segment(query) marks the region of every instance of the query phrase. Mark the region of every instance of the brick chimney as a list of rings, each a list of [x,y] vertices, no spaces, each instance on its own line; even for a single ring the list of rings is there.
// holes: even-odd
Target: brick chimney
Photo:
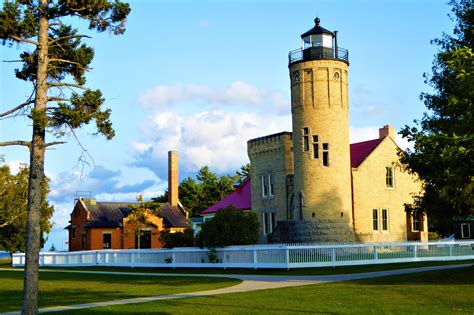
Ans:
[[[384,138],[384,137],[388,136],[393,140],[395,140],[395,129],[389,125],[384,125],[383,128],[379,128],[379,138]]]
[[[168,154],[168,202],[173,206],[178,206],[178,184],[179,186],[178,179],[178,151],[169,151]]]

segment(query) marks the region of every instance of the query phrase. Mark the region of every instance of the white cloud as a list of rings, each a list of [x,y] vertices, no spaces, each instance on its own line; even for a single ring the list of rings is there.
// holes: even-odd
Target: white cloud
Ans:
[[[17,174],[22,167],[28,166],[28,163],[24,161],[18,160],[10,160],[6,162],[10,169],[10,173],[14,175]]]
[[[214,171],[221,173],[232,173],[240,168],[240,166],[248,162],[247,153],[247,140],[285,130],[291,130],[291,116],[279,116],[269,113],[264,115],[252,112],[239,112],[209,111],[185,115],[171,111],[150,113],[144,124],[147,128],[142,135],[147,139],[143,142],[153,145],[148,150],[137,154],[135,165],[151,169],[160,177],[166,176],[167,150],[179,150],[179,156],[180,172],[189,173],[194,173],[203,166],[207,165]]]
[[[258,106],[259,109],[272,107],[279,114],[289,111],[289,100],[286,94],[278,90],[272,89],[265,87],[258,87],[242,81],[234,81],[228,86],[224,88],[211,87],[197,84],[181,85],[158,85],[140,94],[138,98],[139,102],[145,110],[169,110],[174,107],[177,108],[179,104],[183,104],[190,105],[188,103],[199,104],[200,108],[211,108],[217,105],[237,105],[252,108],[254,112]]]

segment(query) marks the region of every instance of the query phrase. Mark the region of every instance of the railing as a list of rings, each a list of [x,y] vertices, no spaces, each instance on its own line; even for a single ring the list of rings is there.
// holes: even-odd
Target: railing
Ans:
[[[173,267],[210,268],[280,268],[284,269],[297,268],[373,264],[425,261],[474,260],[474,240],[468,241],[386,243],[358,243],[333,245],[321,244],[281,244],[225,247],[213,250],[194,248],[188,248],[141,250],[107,250],[72,252],[40,252],[40,266],[74,267],[79,266],[115,266],[138,267]],[[13,254],[12,266],[23,266],[25,262],[25,257],[23,253]]]
[[[310,47],[302,50],[301,48],[291,51],[288,56],[289,58],[289,64],[291,64],[300,61],[316,60],[327,59],[331,60],[334,59],[341,60],[349,64],[349,53],[347,49],[337,47],[337,49],[333,48],[317,47]]]

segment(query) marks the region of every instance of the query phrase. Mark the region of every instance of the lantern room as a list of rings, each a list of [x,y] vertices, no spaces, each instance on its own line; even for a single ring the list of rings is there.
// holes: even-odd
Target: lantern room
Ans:
[[[293,50],[289,55],[289,63],[291,64],[295,62],[328,59],[336,59],[344,61],[348,64],[348,50],[338,47],[337,38],[337,31],[332,32],[320,26],[320,18],[314,19],[315,26],[301,35],[302,43],[301,49]]]
[[[335,36],[334,33],[320,26],[320,19],[316,17],[315,21],[315,25],[313,28],[301,35],[302,41],[302,50],[312,47],[323,47],[333,49],[333,41]]]

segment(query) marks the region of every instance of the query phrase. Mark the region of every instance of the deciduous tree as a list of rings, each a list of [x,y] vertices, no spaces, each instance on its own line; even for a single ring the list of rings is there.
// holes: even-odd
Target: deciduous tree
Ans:
[[[199,246],[211,248],[216,247],[221,247],[233,245],[243,245],[254,244],[257,242],[259,233],[259,226],[258,215],[254,212],[248,212],[238,211],[234,206],[221,209],[212,219],[205,221],[202,225],[201,230],[198,236],[197,242]]]
[[[41,230],[40,226],[42,197],[41,190],[44,174],[44,157],[46,148],[63,142],[59,141],[46,142],[46,131],[51,132],[52,136],[61,137],[84,125],[95,122],[97,133],[110,139],[115,135],[110,119],[110,109],[101,109],[104,99],[100,90],[94,90],[86,86],[85,76],[94,55],[94,50],[82,42],[88,36],[80,33],[70,24],[78,19],[87,21],[90,30],[101,32],[108,30],[115,34],[122,34],[125,30],[124,26],[125,20],[130,11],[129,5],[119,1],[111,2],[107,0],[59,0],[55,1],[41,0],[20,0],[16,1],[5,1],[0,12],[0,38],[3,44],[27,45],[32,48],[21,52],[19,61],[23,66],[15,71],[16,78],[32,83],[31,97],[5,111],[0,113],[0,119],[17,115],[25,115],[32,119],[32,141],[14,140],[0,143],[1,146],[10,145],[26,146],[30,151],[30,162],[27,223],[27,244],[22,314],[32,314],[37,312],[38,275],[38,265]]]
[[[25,237],[26,239],[26,220],[28,200],[28,177],[29,170],[26,165],[22,166],[16,175],[11,174],[9,166],[0,166],[0,250],[4,250],[13,253],[19,251],[25,252],[26,248]],[[48,178],[44,177],[41,187],[42,191],[41,216],[41,220],[40,225],[42,234],[49,232],[52,226],[51,218],[53,213],[53,208],[46,199],[46,195],[49,191]],[[41,238],[41,244],[43,245],[45,239]]]
[[[416,199],[415,203],[409,208],[429,211],[431,222],[436,224],[435,228],[443,233],[449,233],[452,216],[458,214],[468,214],[474,212],[474,55],[473,51],[474,43],[474,6],[471,0],[452,0],[451,4],[455,26],[453,35],[444,34],[441,38],[432,41],[441,48],[434,60],[431,75],[425,74],[425,81],[434,89],[434,93],[422,93],[420,97],[424,102],[428,110],[420,121],[415,121],[415,126],[405,126],[400,133],[414,143],[414,149],[400,152],[401,160],[406,166],[410,172],[418,174],[424,184],[424,194]]]

